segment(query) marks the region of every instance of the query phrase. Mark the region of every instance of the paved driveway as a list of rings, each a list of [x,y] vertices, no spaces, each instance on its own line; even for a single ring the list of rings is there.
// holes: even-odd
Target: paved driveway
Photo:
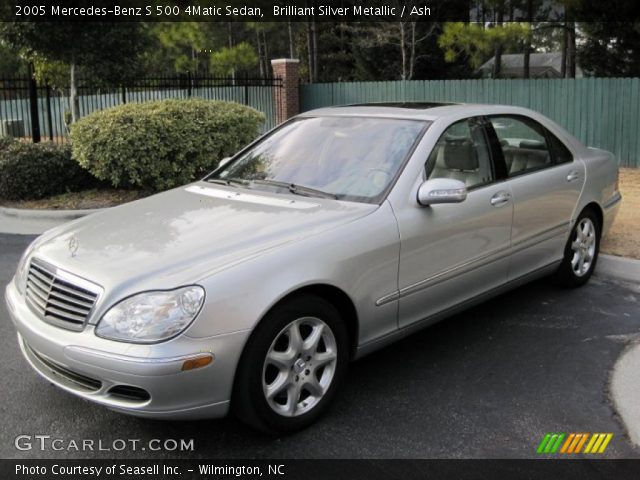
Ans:
[[[0,411],[2,415],[0,458],[86,457],[108,458],[121,457],[308,458],[312,457],[335,458],[532,457],[545,432],[611,432],[615,435],[603,457],[640,457],[640,452],[630,445],[610,403],[607,388],[610,370],[628,341],[640,331],[640,286],[607,281],[594,277],[588,285],[578,290],[562,290],[542,282],[527,285],[423,331],[353,364],[331,412],[316,425],[295,435],[275,438],[261,435],[230,419],[194,422],[161,422],[124,416],[80,400],[53,387],[32,372],[20,356],[4,304],[0,308]],[[14,448],[15,436],[45,434],[76,442],[88,439],[110,446],[115,439],[140,439],[143,446],[150,439],[194,439],[195,451],[186,453],[133,450],[92,452],[19,451]],[[30,237],[0,235],[0,285],[7,284]]]

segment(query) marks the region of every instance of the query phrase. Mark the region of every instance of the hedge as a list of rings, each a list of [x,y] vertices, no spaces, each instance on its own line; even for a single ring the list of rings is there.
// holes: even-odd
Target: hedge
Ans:
[[[216,167],[222,158],[232,155],[256,137],[264,120],[263,114],[251,108],[234,103],[196,99],[182,100],[173,99],[139,104],[131,103],[95,112],[83,118],[71,126],[72,156],[99,179],[109,181],[114,187],[137,188],[152,191],[161,191],[193,181]]]
[[[71,157],[71,148],[67,145],[58,145],[48,142],[35,144],[4,138],[0,142],[0,197],[9,200],[25,200],[38,199],[71,191],[77,191],[98,186],[99,182],[76,162]]]

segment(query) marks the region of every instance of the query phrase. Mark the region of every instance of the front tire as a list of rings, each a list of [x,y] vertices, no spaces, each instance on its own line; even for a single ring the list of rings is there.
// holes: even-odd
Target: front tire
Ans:
[[[580,215],[575,223],[570,236],[565,247],[564,256],[563,260],[555,275],[557,282],[566,287],[577,287],[585,284],[594,272],[597,261],[599,252],[601,229],[599,220],[596,214],[590,209],[586,209]]]
[[[339,313],[332,304],[315,295],[303,294],[287,300],[273,308],[254,330],[246,346],[237,371],[232,401],[232,407],[239,418],[251,426],[270,433],[284,433],[302,429],[314,422],[327,409],[346,370],[348,359],[348,347],[347,332]]]

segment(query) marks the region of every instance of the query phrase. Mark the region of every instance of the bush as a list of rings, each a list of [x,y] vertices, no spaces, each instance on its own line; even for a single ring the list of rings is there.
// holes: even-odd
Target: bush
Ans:
[[[108,180],[114,187],[137,188],[154,191],[169,189],[195,180],[216,167],[222,158],[232,155],[256,137],[264,120],[263,114],[251,108],[234,103],[192,99],[188,100],[167,100],[138,104],[127,104],[93,113],[83,118],[71,126],[72,153],[74,158],[100,180]]]
[[[48,142],[36,144],[4,139],[0,143],[0,197],[9,200],[21,200],[38,199],[71,191],[76,191],[97,186],[99,182],[71,158],[71,148],[67,145],[58,145]]]

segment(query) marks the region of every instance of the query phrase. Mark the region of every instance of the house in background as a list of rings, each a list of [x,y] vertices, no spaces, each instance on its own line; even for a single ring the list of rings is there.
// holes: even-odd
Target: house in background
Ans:
[[[529,70],[530,72],[530,78],[561,78],[562,52],[550,52],[548,53],[531,53]],[[502,54],[500,78],[524,78],[524,54]],[[477,71],[483,78],[487,78],[491,77],[495,60],[495,56],[481,66]],[[576,65],[576,78],[580,78],[584,76],[581,68]]]

